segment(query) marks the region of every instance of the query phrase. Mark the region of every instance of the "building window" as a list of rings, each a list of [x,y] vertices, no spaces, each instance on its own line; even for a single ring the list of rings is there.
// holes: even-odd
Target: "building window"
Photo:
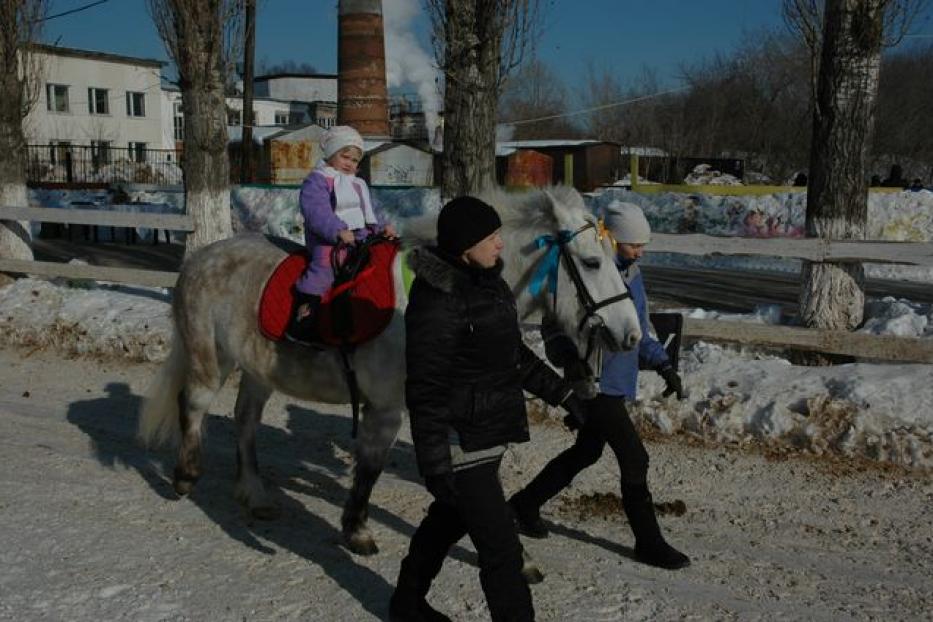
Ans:
[[[129,150],[129,159],[134,162],[142,163],[146,162],[147,143],[143,142],[129,142],[128,146]]]
[[[173,117],[174,139],[177,141],[184,141],[184,118],[182,110],[182,106],[180,102],[175,102],[173,106]]]
[[[141,92],[126,92],[126,100],[127,116],[132,117],[145,117],[145,94]]]
[[[69,112],[69,99],[68,86],[48,83],[46,88],[47,106],[48,111],[65,113]]]
[[[109,114],[109,93],[108,89],[90,88],[88,90],[88,108],[89,114],[105,115]]]
[[[111,160],[110,153],[111,141],[97,140],[91,140],[91,156],[94,167],[98,167],[104,165],[109,164]]]
[[[71,141],[60,140],[58,141],[50,141],[49,150],[50,148],[50,160],[53,165],[65,162],[70,152]]]
[[[276,111],[274,114],[274,124],[280,126],[287,125],[289,116],[287,111]]]
[[[290,125],[296,125],[301,124],[304,120],[304,114],[300,112],[291,112],[288,117]]]

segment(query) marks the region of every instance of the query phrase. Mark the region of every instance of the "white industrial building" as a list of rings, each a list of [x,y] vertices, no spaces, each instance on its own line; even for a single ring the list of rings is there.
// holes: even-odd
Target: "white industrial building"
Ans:
[[[162,61],[45,45],[35,45],[32,50],[38,55],[41,69],[41,82],[38,100],[24,120],[24,130],[28,144],[50,146],[50,157],[65,151],[72,145],[85,145],[105,159],[112,148],[125,148],[134,157],[143,158],[146,150],[163,146],[163,120],[160,102]]]

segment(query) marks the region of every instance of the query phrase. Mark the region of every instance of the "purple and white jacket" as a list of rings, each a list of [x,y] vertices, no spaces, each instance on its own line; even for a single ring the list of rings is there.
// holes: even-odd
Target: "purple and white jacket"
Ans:
[[[342,174],[321,161],[303,182],[300,192],[300,208],[304,221],[305,244],[309,255],[309,266],[296,283],[296,288],[304,293],[320,296],[330,288],[334,278],[330,260],[331,250],[338,240],[338,232],[347,229],[353,231],[357,240],[361,240],[369,235],[382,229],[385,221],[373,205],[368,187],[365,181],[355,176]]]

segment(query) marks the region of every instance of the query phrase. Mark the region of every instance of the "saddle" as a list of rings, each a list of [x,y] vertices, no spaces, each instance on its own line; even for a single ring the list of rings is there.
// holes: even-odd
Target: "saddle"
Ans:
[[[335,262],[335,283],[322,297],[316,320],[316,338],[313,345],[324,347],[343,347],[360,345],[374,339],[386,328],[395,310],[395,294],[392,273],[392,264],[400,246],[397,241],[374,237],[352,248],[345,259]],[[265,284],[259,303],[258,318],[260,331],[267,338],[274,341],[282,340],[292,311],[293,301],[292,287],[308,265],[308,256],[303,250],[289,254],[278,264]]]

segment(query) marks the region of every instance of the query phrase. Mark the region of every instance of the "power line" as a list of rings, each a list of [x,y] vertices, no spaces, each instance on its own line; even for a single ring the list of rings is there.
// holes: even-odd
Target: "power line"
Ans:
[[[80,12],[108,2],[110,0],[99,0],[83,6],[56,14],[35,20],[33,23],[38,23]]]
[[[557,114],[522,120],[504,122],[508,125],[518,125],[532,123],[559,118],[574,116],[596,111],[630,104],[651,99],[665,95],[680,92],[687,90],[692,87],[686,86],[640,97],[592,107],[571,112]]]

